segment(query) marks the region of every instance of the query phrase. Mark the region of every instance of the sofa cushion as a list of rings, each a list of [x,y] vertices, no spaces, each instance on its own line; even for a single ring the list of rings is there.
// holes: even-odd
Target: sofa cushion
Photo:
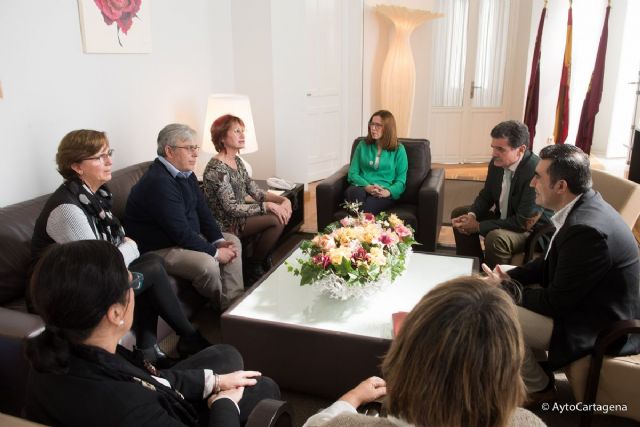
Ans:
[[[1,208],[0,211],[0,305],[4,305],[24,296],[28,270],[31,262],[31,240],[36,219],[50,195],[45,195],[37,198]]]
[[[111,181],[107,184],[113,195],[112,208],[112,212],[116,217],[121,219],[123,218],[127,200],[132,187],[133,187],[147,170],[152,162],[149,161],[129,166],[114,172],[113,172]]]

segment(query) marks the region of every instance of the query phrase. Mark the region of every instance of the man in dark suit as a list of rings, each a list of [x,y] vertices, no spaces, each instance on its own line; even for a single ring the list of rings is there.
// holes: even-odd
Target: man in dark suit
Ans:
[[[591,188],[591,175],[588,156],[574,145],[552,145],[540,151],[540,160],[531,184],[535,189],[537,203],[556,212],[551,219],[556,229],[546,254],[523,266],[511,270],[506,274],[498,267],[492,272],[486,265],[482,267],[488,274],[488,280],[495,283],[511,279],[521,288],[522,296],[518,313],[527,349],[522,374],[532,401],[546,400],[554,395],[553,374],[545,371],[536,360],[533,350],[548,351],[548,365],[551,370],[564,366],[588,354],[592,350],[598,333],[613,322],[620,320],[637,319],[640,314],[640,268],[637,243],[631,231],[618,213]],[[640,351],[640,339],[633,337],[619,343],[617,354],[630,354]]]
[[[493,268],[497,264],[509,264],[513,255],[524,251],[525,243],[530,231],[536,225],[548,224],[550,214],[535,204],[535,192],[529,185],[539,159],[536,155],[528,150],[529,134],[527,127],[523,123],[511,120],[500,123],[491,130],[492,144],[492,157],[484,187],[477,196],[472,206],[459,207],[453,210],[451,216],[457,254],[477,257]],[[484,237],[485,252],[483,253],[480,243],[480,236]]]
[[[164,258],[167,271],[171,274],[190,280],[197,291],[212,302],[217,307],[223,310],[244,293],[241,259],[241,242],[234,234],[221,232],[205,200],[193,171],[198,155],[199,146],[194,144],[195,131],[184,124],[169,124],[159,132],[157,152],[158,156],[131,191],[126,205],[124,222],[128,233],[136,241],[141,252],[154,251]]]

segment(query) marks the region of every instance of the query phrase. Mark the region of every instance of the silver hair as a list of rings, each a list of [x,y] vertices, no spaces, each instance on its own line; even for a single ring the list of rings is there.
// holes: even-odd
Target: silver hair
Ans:
[[[165,157],[165,148],[168,146],[175,146],[177,142],[188,142],[193,141],[196,135],[196,131],[187,125],[178,123],[174,123],[166,126],[159,132],[157,140],[157,155],[160,156]]]

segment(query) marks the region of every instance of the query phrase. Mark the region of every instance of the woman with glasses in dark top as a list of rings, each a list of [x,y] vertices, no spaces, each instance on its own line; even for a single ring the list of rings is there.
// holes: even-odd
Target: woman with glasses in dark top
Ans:
[[[25,412],[29,419],[48,425],[83,426],[240,426],[259,401],[265,398],[280,398],[279,388],[273,381],[254,371],[244,371],[242,357],[232,346],[222,344],[210,346],[167,370],[157,370],[151,365],[143,363],[118,343],[134,322],[135,292],[140,285],[127,270],[121,252],[112,244],[99,240],[83,240],[49,247],[35,267],[30,286],[31,299],[45,324],[44,331],[26,341],[26,353],[33,369],[28,379]]]
[[[136,338],[136,353],[139,358],[165,368],[175,362],[159,349],[156,343],[157,320],[160,315],[176,332],[180,337],[177,348],[181,356],[188,356],[197,352],[210,344],[191,324],[184,313],[171,286],[161,257],[154,254],[145,254],[140,256],[136,242],[127,237],[118,219],[111,212],[112,195],[105,183],[111,180],[112,158],[113,152],[105,133],[93,130],[75,130],[67,134],[60,143],[56,155],[57,170],[65,180],[51,196],[37,219],[32,240],[32,256],[34,264],[49,245],[79,240],[106,240],[118,248],[130,270],[144,275],[143,286],[135,292],[137,304],[133,328]]]
[[[354,152],[348,174],[348,181],[350,185],[345,192],[345,199],[350,202],[358,202],[362,203],[361,211],[377,214],[393,205],[405,190],[408,165],[406,152],[404,146],[398,142],[395,119],[389,111],[381,110],[374,113],[369,120],[368,135],[358,143]]]

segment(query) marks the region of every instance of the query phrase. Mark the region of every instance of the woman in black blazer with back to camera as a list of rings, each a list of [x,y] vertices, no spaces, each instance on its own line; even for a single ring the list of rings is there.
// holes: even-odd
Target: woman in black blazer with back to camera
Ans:
[[[100,240],[84,240],[51,246],[35,267],[30,289],[32,301],[45,323],[45,331],[27,341],[26,352],[33,369],[28,380],[25,412],[28,419],[48,425],[81,426],[240,426],[262,398],[279,398],[279,388],[273,381],[254,371],[244,371],[242,357],[233,347],[226,345],[213,345],[166,370],[156,370],[152,365],[144,364],[117,343],[132,325],[135,304],[134,291],[141,283],[126,270],[122,254],[112,243]]]

